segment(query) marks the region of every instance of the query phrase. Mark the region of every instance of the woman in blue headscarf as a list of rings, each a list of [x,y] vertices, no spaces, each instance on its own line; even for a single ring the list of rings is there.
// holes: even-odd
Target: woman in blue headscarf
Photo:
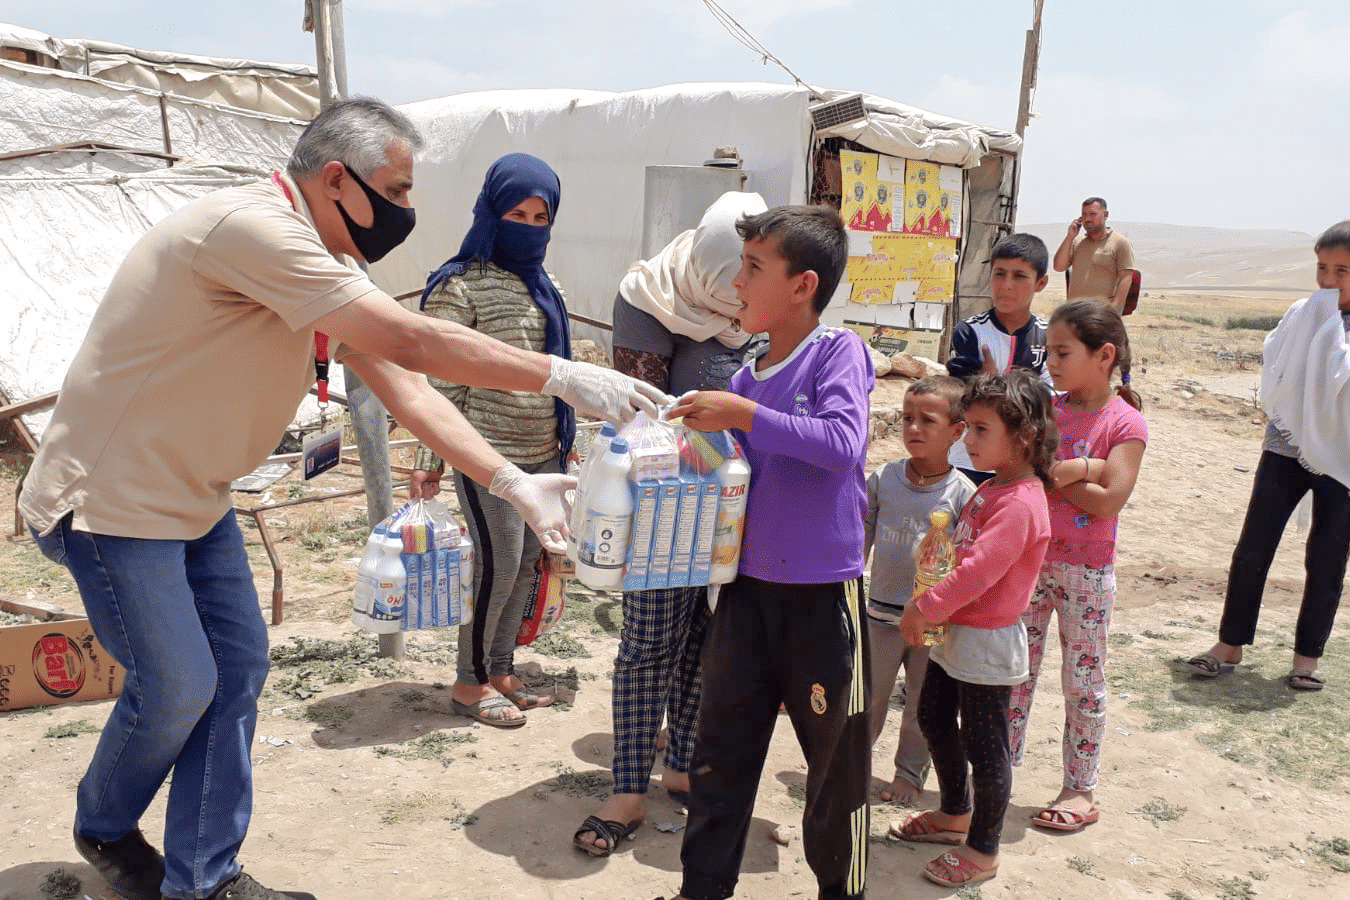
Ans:
[[[545,162],[526,153],[504,155],[490,167],[474,209],[474,219],[457,255],[430,275],[420,308],[427,315],[456,322],[516,346],[570,358],[570,336],[564,297],[542,266],[560,196],[559,177]],[[512,656],[542,546],[514,509],[456,471],[453,477],[462,515],[474,544],[474,618],[459,630],[457,675],[452,701],[454,711],[498,728],[525,725],[524,709],[551,704],[553,698],[531,690],[515,675]],[[432,384],[444,393],[501,454],[526,472],[558,472],[571,447],[575,430],[574,411],[560,401],[542,395],[468,387],[431,379]],[[410,489],[414,496],[434,497],[445,464],[427,448],[419,449]]]

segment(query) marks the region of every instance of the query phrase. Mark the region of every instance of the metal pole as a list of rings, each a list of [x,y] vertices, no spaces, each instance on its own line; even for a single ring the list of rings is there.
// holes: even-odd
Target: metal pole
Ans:
[[[1033,22],[1025,37],[1022,79],[1019,97],[1019,106],[1015,129],[1018,136],[1022,138],[1031,116],[1031,96],[1036,86],[1039,58],[1043,0],[1033,0]],[[1013,168],[1009,215],[1009,223],[1015,228],[1020,187],[1022,147],[1012,161]]]
[[[344,366],[344,379],[350,416],[360,459],[365,487],[368,518],[371,527],[391,514],[393,507],[387,412],[379,398],[365,385],[351,368]],[[306,0],[309,17],[314,27],[321,109],[347,96],[347,81],[341,0]],[[404,655],[404,635],[399,633],[378,635],[380,656],[401,659]]]
[[[1016,133],[1021,138],[1030,119],[1031,95],[1036,86],[1039,55],[1043,0],[1034,0],[1033,25],[1026,33],[1025,40],[1022,78],[1019,99],[1019,108],[1016,123]]]

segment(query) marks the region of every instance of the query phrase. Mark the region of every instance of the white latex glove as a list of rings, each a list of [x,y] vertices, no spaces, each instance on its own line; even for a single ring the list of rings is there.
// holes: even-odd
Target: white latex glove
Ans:
[[[565,553],[568,527],[563,505],[563,493],[576,488],[577,478],[559,473],[526,474],[514,464],[506,463],[497,469],[488,488],[490,493],[510,503],[540,540],[544,550],[551,553]]]
[[[655,420],[659,417],[658,406],[668,403],[672,398],[653,386],[616,371],[591,364],[552,356],[550,374],[541,393],[559,398],[581,414],[621,426],[631,421],[639,410],[645,412]]]

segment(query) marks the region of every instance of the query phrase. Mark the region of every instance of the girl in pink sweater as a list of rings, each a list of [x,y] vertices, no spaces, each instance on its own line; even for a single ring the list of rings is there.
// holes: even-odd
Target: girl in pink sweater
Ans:
[[[1116,594],[1114,568],[1118,515],[1135,486],[1148,435],[1139,397],[1129,386],[1130,348],[1121,316],[1100,300],[1084,299],[1063,304],[1055,310],[1049,324],[1047,368],[1061,394],[1054,399],[1054,414],[1061,441],[1051,473],[1049,501],[1052,537],[1031,603],[1023,616],[1029,639],[1031,677],[1013,689],[1009,727],[1014,767],[1022,764],[1026,743],[1026,731],[1052,613],[1057,620],[1061,658],[1060,680],[1065,708],[1062,744],[1064,778],[1059,796],[1030,819],[1034,825],[1054,831],[1076,831],[1099,820],[1100,814],[1094,802],[1101,748],[1105,734],[1107,694],[1104,675],[1108,633]],[[1111,384],[1117,368],[1122,375],[1119,387]]]
[[[926,629],[945,625],[945,639],[932,649],[919,706],[919,725],[927,740],[940,790],[940,809],[918,813],[891,828],[891,835],[901,840],[962,845],[933,859],[923,873],[929,880],[949,888],[984,881],[996,875],[1003,818],[1011,795],[1011,759],[1007,723],[1012,686],[1028,677],[1028,641],[1021,619],[1032,593],[1051,534],[1045,486],[1058,442],[1049,389],[1030,371],[1015,369],[1003,375],[982,375],[969,385],[963,400],[967,425],[965,445],[977,469],[994,472],[962,510],[956,531],[956,565],[948,576],[908,605],[899,625],[909,644],[921,644]]]

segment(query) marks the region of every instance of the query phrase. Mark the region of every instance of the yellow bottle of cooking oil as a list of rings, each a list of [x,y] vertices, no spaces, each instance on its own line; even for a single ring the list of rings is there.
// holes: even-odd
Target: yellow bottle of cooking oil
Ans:
[[[931,528],[920,543],[916,553],[916,574],[912,598],[916,599],[943,579],[955,565],[955,548],[947,527],[950,520],[949,511],[938,508],[930,513]],[[937,646],[945,640],[945,625],[940,625],[925,632],[924,639],[925,646]]]

